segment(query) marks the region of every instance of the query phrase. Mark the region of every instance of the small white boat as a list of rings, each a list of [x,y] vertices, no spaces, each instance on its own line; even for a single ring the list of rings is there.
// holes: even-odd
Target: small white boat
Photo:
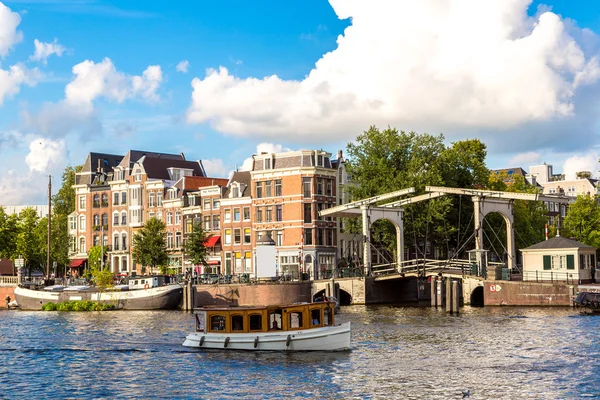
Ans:
[[[229,350],[272,351],[337,351],[350,349],[351,327],[349,322],[336,325],[334,321],[334,311],[335,303],[331,302],[293,304],[285,306],[241,307],[206,307],[195,310],[196,322],[196,331],[186,337],[183,346],[195,348]]]

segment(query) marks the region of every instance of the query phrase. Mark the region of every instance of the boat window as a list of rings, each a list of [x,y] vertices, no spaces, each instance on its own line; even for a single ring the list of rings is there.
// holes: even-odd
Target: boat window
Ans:
[[[281,309],[279,309],[269,314],[269,326],[270,330],[281,330],[282,328],[282,313]]]
[[[324,322],[323,320],[324,326],[328,326],[332,324],[332,321],[331,323],[333,313],[330,307],[325,307],[324,310]]]
[[[258,330],[262,330],[262,316],[259,314],[249,315],[249,330],[252,331]]]
[[[231,317],[231,330],[234,331],[243,331],[243,316],[241,315],[235,315]]]
[[[215,315],[213,316],[212,316],[210,321],[211,325],[211,331],[224,331],[225,329],[225,317],[222,315]]]
[[[204,313],[200,314],[196,314],[196,331],[204,331],[205,327]]]
[[[312,326],[319,326],[320,324],[321,315],[320,309],[315,309],[311,310],[311,322]]]
[[[303,328],[303,313],[301,312],[290,312],[289,317],[289,328],[292,329]]]

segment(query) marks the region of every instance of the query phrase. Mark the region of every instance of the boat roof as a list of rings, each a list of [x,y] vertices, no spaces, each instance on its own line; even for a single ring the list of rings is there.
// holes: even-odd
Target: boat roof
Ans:
[[[223,305],[209,305],[197,308],[194,308],[194,311],[230,311],[251,310],[274,309],[295,307],[299,306],[316,305],[328,304],[334,302],[316,302],[312,303],[304,302],[298,302],[296,303],[280,305],[269,305],[247,306]]]

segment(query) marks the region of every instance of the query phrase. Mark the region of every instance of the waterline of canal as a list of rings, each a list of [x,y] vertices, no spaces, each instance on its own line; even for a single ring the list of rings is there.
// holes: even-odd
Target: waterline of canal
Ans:
[[[192,315],[178,311],[69,313],[47,312],[0,311],[0,398],[240,398],[392,398],[437,399],[462,398],[461,390],[470,390],[472,398],[482,399],[517,398],[562,399],[600,395],[598,328],[600,317],[581,316],[569,308],[465,308],[460,316],[451,316],[436,309],[384,306],[344,306],[337,322],[351,321],[353,329],[352,351],[336,353],[290,353],[203,352],[181,347],[184,336],[194,328]]]

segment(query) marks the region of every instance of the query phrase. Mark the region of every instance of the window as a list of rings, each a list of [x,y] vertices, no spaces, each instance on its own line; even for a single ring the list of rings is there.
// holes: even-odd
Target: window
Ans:
[[[204,210],[210,210],[211,208],[211,200],[209,199],[204,199],[203,204],[204,204],[203,207]]]
[[[303,326],[303,313],[301,312],[291,312],[288,314],[289,320],[289,329],[293,329],[302,328]]]
[[[244,272],[250,272],[252,271],[251,258],[252,258],[251,253],[250,251],[246,251],[244,254],[244,262],[243,260],[244,266]]]
[[[322,195],[324,194],[323,187],[323,179],[319,178],[317,180],[317,195]]]
[[[265,184],[265,196],[268,197],[272,197],[272,181],[266,181]]]
[[[249,228],[245,228],[244,231],[244,244],[250,244],[251,242],[251,229]]]
[[[172,232],[168,232],[167,235],[167,248],[172,248],[173,246],[173,234]]]
[[[226,252],[228,253],[225,253],[225,274],[229,274],[228,275],[232,273],[231,257],[231,253],[230,252]]]
[[[317,229],[317,245],[325,245],[324,240],[325,240],[324,235],[324,229]]]
[[[123,233],[121,238],[122,240],[122,248],[123,250],[127,250],[128,244],[127,238],[127,234],[125,233]]]
[[[324,204],[322,203],[317,203],[317,220],[324,220],[324,219],[321,215],[321,210],[322,212],[324,208]]]
[[[210,323],[210,330],[213,331],[224,331],[226,322],[225,320],[225,316],[221,315],[213,315],[215,316],[211,316]]]
[[[148,206],[150,207],[154,207],[155,205],[155,194],[154,192],[150,192],[148,196]]]
[[[226,229],[225,232],[225,240],[224,244],[229,245],[231,244],[231,229]]]
[[[102,196],[102,207],[107,207],[108,205],[108,195],[105,193],[103,193]]]
[[[256,182],[256,198],[260,198],[264,197],[262,195],[263,182]]]
[[[211,217],[209,216],[204,216],[203,220],[204,222],[204,230],[208,231],[211,230],[211,226],[210,225],[211,221]]]
[[[235,243],[237,245],[241,243],[241,230],[239,229],[234,229],[234,245]]]
[[[100,243],[100,239],[98,235],[94,235],[93,240],[93,246],[99,246]]]
[[[234,184],[234,186],[232,186],[231,193],[230,197],[232,198],[236,198],[240,197],[240,193],[239,188],[237,184]]]
[[[262,213],[262,208],[257,208],[256,221],[257,222],[262,222],[262,217],[263,211]]]
[[[235,316],[231,316],[231,330],[232,332],[237,331],[241,331],[242,333],[244,329],[243,325],[243,321],[244,321],[243,315],[233,315]]]
[[[194,206],[195,204],[195,200],[196,200],[195,196],[190,195],[189,197],[188,195],[188,205],[190,206]]]
[[[307,228],[309,229],[304,229],[304,244],[307,245],[313,245],[313,229]]]
[[[193,230],[193,219],[190,217],[188,217],[185,221],[185,232],[188,233],[192,232]]]
[[[77,228],[77,218],[73,216],[69,216],[69,224],[70,230],[76,230]]]
[[[554,269],[561,269],[566,268],[567,264],[566,259],[566,255],[553,255],[552,257],[552,261],[551,268]]]
[[[249,316],[249,330],[252,331],[262,331],[262,315],[258,314],[254,314]]]
[[[317,158],[317,166],[323,166],[323,157],[322,155],[318,155]]]
[[[264,168],[265,170],[270,169],[271,169],[271,165],[272,165],[271,161],[273,161],[269,158],[267,159],[262,160],[264,161]]]
[[[283,231],[280,230],[276,232],[276,245],[278,246],[282,246],[283,244],[283,239],[282,241],[283,235]]]
[[[121,205],[126,205],[127,203],[127,192],[122,192],[121,195]]]
[[[311,178],[302,178],[303,182],[303,197],[306,198],[310,198],[312,195],[312,183]]]
[[[282,196],[282,183],[281,179],[279,179],[275,181],[275,196]]]
[[[334,231],[330,229],[327,232],[327,241],[326,245],[330,246],[334,246],[333,233]],[[429,246],[429,241],[428,244]]]
[[[266,207],[265,222],[271,222],[272,220],[272,207],[268,206],[270,207]]]
[[[158,207],[160,207],[162,206],[162,202],[163,196],[162,192],[157,192],[156,195],[156,203]]]
[[[180,211],[176,211],[175,214],[175,224],[177,225],[181,224],[181,213]]]
[[[157,219],[162,221],[162,211],[161,213],[160,211],[156,213],[156,217]]]
[[[224,222],[231,222],[231,211],[230,209],[226,209],[224,213]]]
[[[311,223],[312,221],[312,204],[310,203],[304,203],[304,223]]]
[[[85,238],[83,237],[82,236],[79,240],[79,253],[86,253],[86,249]]]
[[[243,215],[244,221],[246,221],[250,220],[250,207],[244,207],[243,210]]]
[[[234,211],[234,217],[233,221],[235,222],[239,222],[240,220],[240,210],[239,208],[235,208]]]
[[[311,326],[318,326],[320,325],[321,315],[320,309],[314,309],[312,310],[311,311]]]
[[[243,268],[241,254],[243,253],[239,252],[235,252],[235,271],[236,273],[240,273],[243,272]]]
[[[212,216],[213,226],[213,230],[219,230],[220,228],[220,216],[218,215],[214,215]]]
[[[113,238],[113,251],[118,251],[119,249],[119,235],[117,234],[115,234]]]
[[[104,235],[103,238],[102,243],[103,241],[103,246],[108,246],[108,235]]]
[[[282,313],[281,309],[279,309],[269,314],[269,330],[281,330],[283,326],[282,323]]]
[[[182,236],[181,232],[176,232],[175,235],[175,247],[179,248],[180,246],[181,248],[182,240],[181,242]]]
[[[100,198],[98,194],[95,194],[93,197],[93,207],[96,208],[100,207]]]
[[[326,191],[327,196],[331,196],[333,195],[332,193],[333,181],[331,180],[327,180],[327,193]]]
[[[125,211],[123,211],[121,215],[121,225],[127,225],[127,212]]]
[[[276,221],[282,221],[282,205],[276,205]]]
[[[166,216],[167,218],[167,225],[172,225],[172,212],[167,212]]]
[[[119,194],[117,191],[115,194],[114,192],[113,201],[113,205],[118,205],[119,203]]]
[[[220,200],[216,199],[213,199],[213,204],[212,202],[213,209],[219,209],[220,207]]]
[[[85,196],[79,196],[79,208],[80,210],[84,210],[86,209],[86,205]]]
[[[100,224],[100,218],[98,214],[94,214],[93,218],[93,222],[94,228],[98,227]]]
[[[86,229],[86,217],[83,215],[79,217],[79,230],[81,231],[85,231]]]

